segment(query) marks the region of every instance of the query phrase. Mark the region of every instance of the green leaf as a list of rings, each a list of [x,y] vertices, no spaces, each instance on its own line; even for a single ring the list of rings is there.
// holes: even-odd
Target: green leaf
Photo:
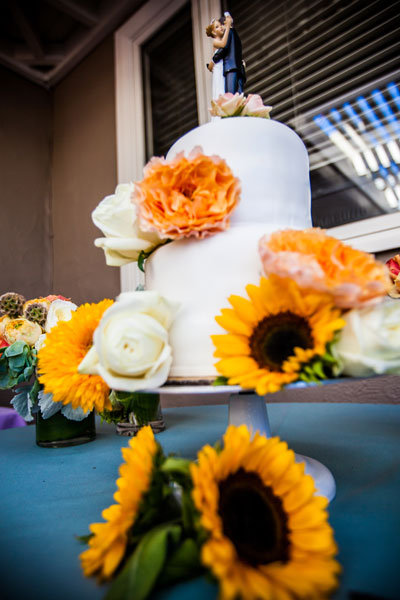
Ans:
[[[156,528],[147,533],[142,539],[109,590],[106,596],[106,600],[126,600],[130,598],[137,600],[143,600],[148,597],[154,587],[156,582],[165,563],[168,552],[168,545],[169,541],[176,544],[179,539],[181,532],[181,528],[177,525],[168,524]]]
[[[186,538],[172,555],[168,559],[159,581],[163,585],[169,585],[175,582],[190,578],[200,574],[204,569],[201,563],[199,548],[193,538]]]
[[[15,342],[6,349],[5,354],[8,358],[9,357],[17,356],[23,353],[24,347],[27,347],[29,351],[29,349],[28,345],[24,342],[22,341],[19,341]]]
[[[190,532],[194,531],[195,527],[195,523],[196,517],[197,512],[192,499],[191,490],[183,488],[181,496],[182,516],[183,525],[186,532]]]
[[[142,250],[139,255],[138,258],[137,265],[138,263],[138,268],[144,273],[145,271],[144,266],[144,262],[147,257],[147,253],[146,253]]]
[[[9,359],[9,367],[13,370],[18,370],[23,369],[26,363],[26,358],[24,354],[22,352],[22,354],[15,356],[11,356]]]
[[[191,461],[187,459],[180,458],[172,456],[169,456],[164,462],[161,468],[162,471],[172,476],[179,474],[185,477],[190,477],[190,467]]]
[[[321,361],[318,361],[313,364],[313,370],[316,375],[321,379],[326,379],[326,376],[323,369],[323,365]]]
[[[228,385],[228,378],[224,376],[219,376],[212,382],[212,386],[215,386]]]
[[[91,533],[90,534],[78,536],[78,535],[73,536],[79,541],[79,542],[83,544],[87,544],[89,541],[94,535],[95,534]]]
[[[30,393],[30,397],[33,403],[36,404],[38,398],[38,394],[42,386],[36,378],[33,384]]]

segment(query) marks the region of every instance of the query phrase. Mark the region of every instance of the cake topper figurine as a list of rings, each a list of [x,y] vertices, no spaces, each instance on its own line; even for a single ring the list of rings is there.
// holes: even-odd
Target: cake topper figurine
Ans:
[[[207,65],[208,69],[213,73],[212,98],[216,99],[222,94],[229,92],[233,94],[238,92],[242,94],[245,80],[244,62],[242,56],[242,45],[238,34],[236,30],[233,26],[233,18],[227,11],[221,19],[213,19],[210,24],[206,29],[207,36],[212,37],[213,41],[214,54],[211,61]]]

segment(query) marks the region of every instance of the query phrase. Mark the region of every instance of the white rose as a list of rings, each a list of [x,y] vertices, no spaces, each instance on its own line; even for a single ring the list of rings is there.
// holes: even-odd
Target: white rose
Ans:
[[[133,183],[118,185],[114,194],[104,198],[92,213],[92,219],[94,223],[103,233],[106,237],[96,239],[94,244],[104,250],[107,266],[121,266],[133,261],[137,261],[141,251],[147,252],[160,244],[161,240],[157,234],[141,231],[137,222],[137,210],[131,199],[134,188]]]
[[[248,116],[266,118],[270,118],[270,112],[273,108],[270,106],[264,106],[261,96],[254,94],[249,94],[247,98],[244,106],[240,116]]]
[[[111,389],[130,392],[158,387],[162,385],[167,379],[172,361],[172,354],[168,339],[168,331],[178,306],[170,302],[154,291],[141,291],[121,294],[110,308],[106,310],[93,337],[93,345],[77,369],[80,373],[100,375]]]
[[[66,321],[70,320],[72,316],[72,312],[77,309],[77,305],[72,302],[59,299],[55,299],[50,305],[47,316],[45,326],[45,330],[47,333],[60,321]]]
[[[400,301],[387,298],[381,303],[373,307],[361,309],[354,309],[342,315],[346,321],[346,325],[341,332],[340,338],[337,344],[333,347],[333,351],[340,361],[339,373],[356,377],[360,377],[383,373],[394,374],[400,374]]]
[[[233,94],[229,92],[220,95],[216,100],[211,100],[211,107],[209,110],[212,116],[228,117],[237,115],[241,114],[241,111],[245,103],[244,95],[237,93]]]

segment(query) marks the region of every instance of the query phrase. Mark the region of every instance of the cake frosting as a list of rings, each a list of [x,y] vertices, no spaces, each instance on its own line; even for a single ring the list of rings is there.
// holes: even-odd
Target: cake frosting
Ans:
[[[169,378],[175,380],[208,380],[216,377],[214,350],[210,335],[223,332],[214,319],[227,304],[227,298],[232,294],[244,294],[246,285],[250,283],[259,284],[261,265],[258,250],[258,242],[262,235],[278,229],[303,229],[311,227],[311,217],[308,155],[304,144],[294,131],[277,121],[253,117],[243,118],[226,118],[197,127],[178,140],[167,154],[167,161],[183,151],[187,155],[198,145],[204,154],[221,156],[241,182],[242,191],[240,203],[232,214],[228,230],[202,240],[190,239],[178,240],[157,249],[146,262],[146,288],[156,290],[162,295],[180,303],[181,307],[170,330],[170,341],[173,351],[173,361]]]

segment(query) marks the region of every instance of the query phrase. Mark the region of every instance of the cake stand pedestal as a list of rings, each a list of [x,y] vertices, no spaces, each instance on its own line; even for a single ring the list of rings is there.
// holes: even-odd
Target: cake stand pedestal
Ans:
[[[146,392],[155,392],[165,394],[191,395],[196,394],[224,394],[229,397],[229,415],[228,420],[230,424],[237,426],[246,425],[252,435],[257,432],[269,438],[271,434],[265,398],[249,392],[244,392],[240,386],[185,385],[167,385],[155,390],[146,390]],[[336,491],[335,481],[330,470],[317,460],[296,453],[296,462],[305,462],[305,472],[313,477],[317,490],[316,495],[324,496],[330,501],[335,497]]]
[[[231,395],[229,399],[229,424],[237,426],[245,424],[253,435],[257,431],[268,438],[271,437],[271,433],[266,405],[265,398],[249,393],[237,393]],[[332,474],[328,468],[318,461],[312,458],[296,453],[296,463],[305,462],[305,472],[313,477],[317,491],[316,495],[324,496],[330,501],[335,497],[336,491],[336,485]]]

